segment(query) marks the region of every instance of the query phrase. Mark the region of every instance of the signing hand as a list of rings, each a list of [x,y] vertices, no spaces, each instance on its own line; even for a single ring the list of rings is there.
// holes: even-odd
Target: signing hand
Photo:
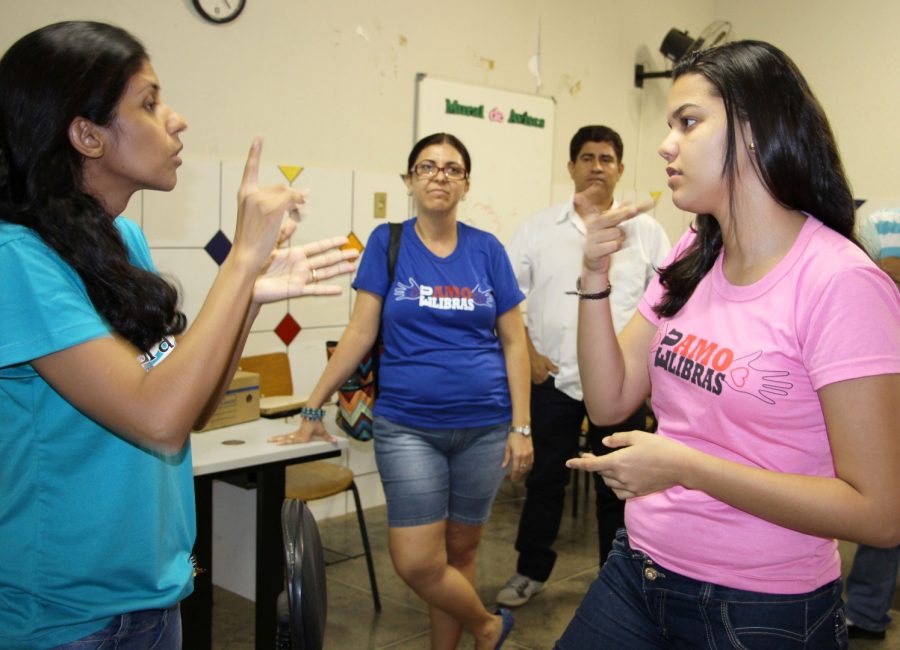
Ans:
[[[600,273],[608,273],[612,254],[621,248],[625,238],[625,233],[618,225],[642,212],[652,209],[653,202],[635,205],[626,203],[601,213],[592,202],[593,195],[598,191],[598,187],[592,186],[574,196],[575,208],[584,219],[586,230],[584,254],[584,265],[587,270]]]
[[[355,268],[353,261],[358,255],[358,251],[354,249],[341,250],[339,247],[347,243],[345,236],[316,241],[305,245],[275,249],[264,266],[254,285],[253,300],[257,305],[295,297],[314,295],[333,295],[341,293],[341,287],[333,284],[321,284],[321,281],[340,275],[351,273]]]
[[[605,483],[621,499],[649,494],[684,483],[683,475],[689,462],[700,452],[663,436],[642,431],[617,432],[602,439],[604,445],[619,450],[598,457],[588,453],[565,462],[568,468],[599,472]]]
[[[508,436],[502,467],[505,468],[511,465],[511,479],[517,481],[524,477],[530,470],[533,465],[533,446],[531,437],[516,433],[510,433]]]
[[[305,201],[306,190],[280,185],[258,187],[259,164],[263,140],[256,138],[250,148],[238,193],[238,207],[237,224],[232,252],[255,269],[261,268],[268,260],[277,243],[284,239],[283,227],[285,214],[299,213],[300,207]]]
[[[301,424],[298,430],[289,434],[283,434],[269,437],[266,441],[280,445],[285,445],[309,442],[312,438],[318,438],[332,443],[336,443],[337,439],[327,432],[323,421],[313,421],[304,419]]]

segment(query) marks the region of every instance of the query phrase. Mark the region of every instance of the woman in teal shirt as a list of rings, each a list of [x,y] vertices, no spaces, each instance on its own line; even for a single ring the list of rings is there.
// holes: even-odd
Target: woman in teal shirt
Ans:
[[[235,241],[194,324],[187,331],[176,290],[156,274],[141,229],[119,216],[135,191],[174,189],[186,121],[162,101],[158,79],[141,44],[124,30],[100,23],[66,21],[34,31],[16,42],[0,61],[0,275],[4,282],[0,303],[0,648],[76,647],[85,650],[115,641],[136,648],[180,648],[179,601],[191,592],[193,568],[190,557],[195,531],[189,433],[209,419],[227,384],[261,304],[290,296],[338,292],[339,288],[314,282],[352,270],[351,255],[335,249],[346,239],[324,240],[300,249],[278,248],[295,224],[282,218],[303,203],[302,191],[284,186],[256,187],[261,142],[253,142],[240,188]]]

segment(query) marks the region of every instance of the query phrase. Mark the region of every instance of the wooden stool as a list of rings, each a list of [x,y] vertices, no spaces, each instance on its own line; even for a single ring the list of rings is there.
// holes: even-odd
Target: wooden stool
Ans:
[[[375,610],[381,612],[381,605],[367,530],[360,498],[352,470],[346,467],[323,461],[316,461],[287,467],[285,478],[285,497],[307,502],[336,495],[348,490],[352,491],[362,541],[366,559]]]
[[[367,530],[360,498],[352,469],[324,461],[316,461],[289,466],[285,469],[285,498],[307,502],[336,495],[348,490],[352,491],[360,531],[365,553],[375,609],[380,612],[381,606]],[[240,369],[260,374],[261,395],[260,408],[262,417],[273,419],[294,415],[306,404],[306,396],[294,396],[289,358],[286,352],[242,357],[239,364]]]

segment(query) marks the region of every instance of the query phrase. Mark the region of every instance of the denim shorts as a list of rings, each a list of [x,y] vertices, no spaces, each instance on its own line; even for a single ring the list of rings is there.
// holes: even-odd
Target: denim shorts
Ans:
[[[481,525],[488,520],[494,498],[505,473],[502,465],[508,433],[508,423],[479,427],[456,429],[424,429],[396,423],[377,415],[373,422],[376,461],[386,496],[388,523],[389,527],[405,527],[423,525],[449,519],[462,524]]]
[[[170,608],[138,611],[116,616],[111,623],[100,630],[78,640],[59,646],[53,650],[182,650],[182,631],[179,604]]]
[[[841,593],[841,580],[836,580],[806,594],[769,594],[730,588],[698,581],[675,573],[655,563],[646,554],[630,549],[624,529],[620,529],[608,560],[589,589],[568,627],[555,646],[558,650],[580,650],[584,648],[626,648],[633,650],[675,648],[799,650],[847,649],[848,639]]]

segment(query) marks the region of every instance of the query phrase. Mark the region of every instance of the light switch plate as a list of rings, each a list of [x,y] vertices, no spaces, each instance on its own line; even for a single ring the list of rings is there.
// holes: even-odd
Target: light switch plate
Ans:
[[[387,211],[387,194],[384,192],[374,192],[374,205],[373,216],[377,219],[385,219]]]

